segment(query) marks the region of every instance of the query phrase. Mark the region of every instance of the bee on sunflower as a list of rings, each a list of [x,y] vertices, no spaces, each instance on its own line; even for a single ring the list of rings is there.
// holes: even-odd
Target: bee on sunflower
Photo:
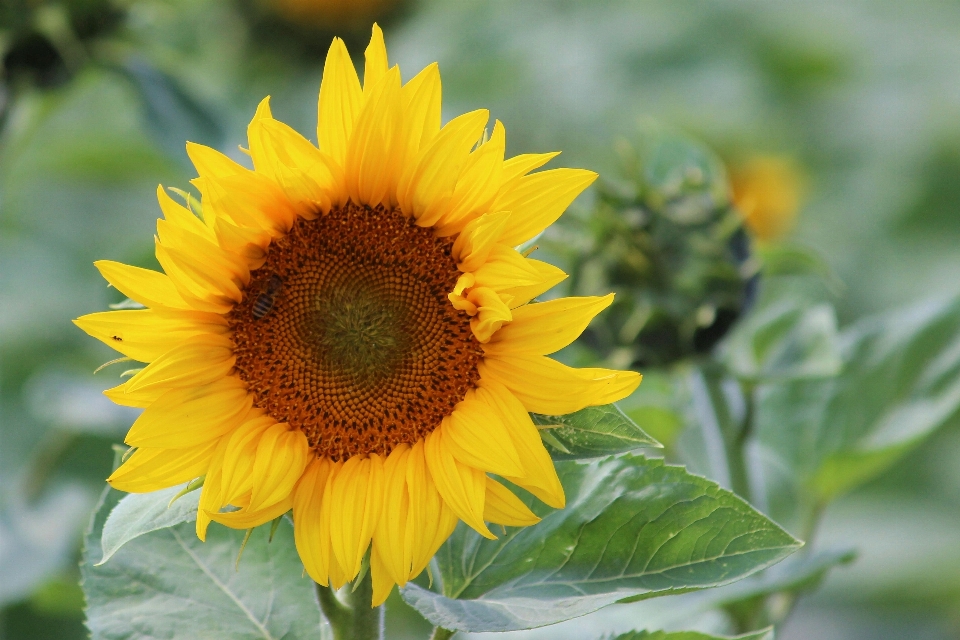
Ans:
[[[163,217],[157,224],[156,255],[163,273],[104,260],[95,264],[109,284],[145,307],[90,314],[75,321],[83,330],[146,367],[105,394],[116,403],[144,409],[124,439],[135,450],[107,481],[126,492],[151,492],[203,477],[196,532],[202,540],[211,522],[246,530],[292,511],[297,550],[312,580],[336,588],[357,577],[368,549],[375,605],[421,572],[461,519],[484,537],[494,537],[486,523],[526,527],[538,519],[501,479],[525,489],[554,509],[565,506],[564,490],[528,412],[556,415],[620,400],[638,387],[640,374],[599,368],[572,369],[548,357],[574,340],[613,295],[531,302],[566,277],[558,268],[523,255],[516,248],[552,224],[597,175],[580,169],[537,170],[558,154],[527,154],[504,159],[505,129],[498,120],[486,136],[489,112],[479,109],[441,124],[441,83],[436,63],[403,84],[398,66],[389,67],[382,32],[374,25],[361,84],[343,42],[335,38],[327,55],[319,97],[317,146],[272,116],[267,98],[259,106],[247,130],[251,170],[208,147],[187,144],[202,202],[196,213],[157,188]]]

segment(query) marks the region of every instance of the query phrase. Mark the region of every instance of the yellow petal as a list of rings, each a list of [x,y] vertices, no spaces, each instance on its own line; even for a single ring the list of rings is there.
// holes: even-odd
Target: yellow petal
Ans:
[[[224,334],[229,330],[223,317],[207,313],[191,311],[179,311],[162,312],[155,309],[121,310],[89,314],[76,319],[74,323],[84,331],[125,355],[141,362],[149,362],[158,358],[170,349],[170,345],[203,334]]]
[[[247,128],[248,146],[248,151],[254,166],[255,171],[273,177],[273,159],[264,142],[262,126],[264,121],[273,119],[269,103],[271,96],[267,96],[260,102],[252,119]]]
[[[106,390],[102,393],[109,399],[116,404],[123,406],[141,408],[145,408],[151,405],[170,389],[162,387],[155,387],[135,392],[128,392],[127,383],[122,384]]]
[[[328,51],[324,67],[318,102],[318,141],[320,150],[328,154],[334,165],[342,169],[345,165],[348,142],[353,131],[354,123],[361,107],[362,92],[357,74],[343,40],[335,37]]]
[[[384,603],[389,596],[396,583],[386,566],[378,550],[376,543],[371,547],[370,564],[370,570],[373,589],[372,600],[372,606],[375,607]]]
[[[469,156],[471,149],[478,140],[489,117],[489,111],[482,109],[464,114],[448,122],[434,139],[418,155],[417,161],[405,169],[398,186],[398,200],[402,210],[406,215],[414,217],[420,226],[432,226],[447,209],[462,167]]]
[[[295,491],[293,503],[293,512],[295,535],[295,542],[297,550],[307,572],[314,581],[325,586],[328,585],[331,552],[329,526],[324,530],[324,523],[322,519],[322,503],[327,485],[335,464],[325,458],[315,459],[306,468]]]
[[[261,267],[266,258],[266,250],[271,241],[271,235],[261,229],[252,229],[242,228],[222,218],[216,221],[214,228],[218,242],[225,250],[230,251],[244,258],[251,270]]]
[[[513,319],[494,334],[492,338],[484,347],[484,351],[489,354],[524,354],[547,355],[558,351],[573,342],[583,331],[594,317],[612,303],[614,294],[601,297],[568,297],[540,303],[526,305],[512,310]]]
[[[473,272],[475,279],[475,286],[491,288],[505,298],[510,297],[509,308],[519,307],[564,279],[566,275],[560,269],[539,261],[524,257],[514,249],[497,242],[491,248],[485,262]]]
[[[537,429],[523,405],[504,385],[489,379],[481,379],[479,387],[476,391],[476,398],[485,403],[496,413],[510,435],[523,465],[525,475],[521,477],[511,476],[503,476],[508,480],[527,490],[549,506],[559,509],[565,507],[565,496],[552,459],[546,450]]]
[[[329,211],[331,204],[330,192],[335,186],[331,173],[327,167],[322,153],[301,135],[288,126],[273,119],[269,109],[269,96],[261,102],[254,117],[248,126],[248,144],[255,171],[273,180],[282,190],[301,216],[311,219],[320,211]]]
[[[218,507],[228,504],[236,504],[244,496],[250,494],[254,486],[253,473],[257,458],[258,447],[265,432],[276,425],[277,421],[269,415],[262,415],[258,409],[254,409],[246,416],[241,424],[225,437],[227,442],[221,467],[221,503]]]
[[[410,497],[408,493],[406,478],[408,471],[407,465],[410,449],[408,445],[402,443],[391,452],[384,464],[384,485],[382,510],[373,539],[373,548],[380,558],[384,569],[393,583],[402,585],[406,583],[412,564],[412,549],[407,538]]]
[[[211,513],[207,514],[211,520],[235,529],[248,529],[256,527],[276,519],[284,514],[292,508],[292,496],[288,495],[280,501],[259,510],[253,510],[246,507],[236,511]]]
[[[274,179],[282,188],[290,200],[298,205],[298,214],[311,220],[316,214],[315,208],[328,213],[334,201],[340,202],[342,195],[337,190],[343,181],[341,176],[337,176],[331,168],[329,158],[296,131],[284,123],[274,120],[265,120],[262,125],[264,143],[272,163]]]
[[[241,267],[240,257],[235,255],[228,258],[226,253],[213,243],[184,238],[185,242],[171,242],[169,230],[161,219],[158,223],[158,235],[161,243],[166,249],[170,260],[174,261],[183,273],[211,293],[239,302],[242,298],[242,289],[250,280],[249,270],[244,263]],[[163,242],[166,235],[168,242]]]
[[[444,420],[444,440],[448,448],[459,461],[482,470],[500,475],[519,476],[524,475],[522,464],[509,434],[497,415],[484,403],[474,398],[472,393],[468,392],[467,397],[457,405],[449,417]]]
[[[487,480],[484,515],[486,521],[507,526],[521,527],[536,524],[540,520],[521,500],[502,484],[488,477]]]
[[[148,307],[160,306],[181,309],[188,309],[189,305],[182,298],[173,283],[166,274],[117,262],[105,260],[94,261],[94,264],[104,278],[119,291],[131,299]]]
[[[421,573],[439,548],[453,532],[459,519],[440,495],[428,469],[425,454],[425,442],[422,438],[411,448],[407,466],[407,486],[410,499],[410,509],[407,522],[407,536],[413,551],[411,571],[408,578],[412,579]]]
[[[212,229],[188,209],[177,202],[163,189],[162,185],[158,185],[157,190],[158,201],[165,220],[171,224],[183,230],[208,240],[213,240],[214,236]]]
[[[306,436],[298,429],[293,429],[287,424],[277,424],[265,431],[259,443],[252,475],[252,491],[249,508],[252,510],[263,509],[290,496],[308,461],[310,449]]]
[[[432,63],[404,85],[401,90],[401,98],[404,112],[405,142],[402,163],[404,167],[415,163],[420,151],[430,143],[440,131],[441,105],[441,81],[437,63]]]
[[[540,154],[523,154],[504,160],[502,179],[503,183],[502,193],[511,190],[515,185],[514,181],[524,176],[531,171],[544,165],[552,159],[558,156],[561,152],[552,152]]]
[[[144,411],[133,424],[124,441],[129,445],[157,448],[185,448],[200,445],[225,434],[238,425],[252,405],[252,396],[248,395],[244,383],[233,377],[226,377],[206,386],[170,390]]]
[[[233,345],[228,336],[213,334],[201,334],[181,342],[155,360],[145,368],[132,377],[124,386],[125,392],[143,391],[155,387],[167,388],[204,385],[226,376],[232,368],[236,359],[233,353]]]
[[[492,289],[484,287],[475,287],[470,292],[467,298],[477,309],[476,315],[470,321],[471,330],[479,342],[484,343],[488,342],[504,323],[512,320],[512,314],[507,304],[498,293]]]
[[[461,231],[465,225],[482,213],[488,212],[500,189],[505,141],[505,130],[501,122],[497,119],[490,139],[471,153],[457,181],[449,207],[449,211],[445,212],[437,222],[438,234],[442,236],[452,235]]]
[[[475,304],[467,299],[465,290],[473,286],[476,280],[475,276],[470,273],[464,273],[458,277],[454,290],[448,294],[448,299],[457,310],[464,311],[471,316],[477,314],[477,308]]]
[[[196,301],[205,301],[211,303],[217,311],[224,307],[224,313],[230,309],[232,303],[242,300],[241,290],[233,280],[230,273],[209,269],[203,260],[199,259],[190,252],[168,247],[160,243],[159,239],[155,237],[155,254],[164,270],[175,284],[182,297],[196,307]]]
[[[266,176],[241,166],[214,149],[193,143],[187,143],[187,153],[201,177],[191,181],[201,191],[204,215],[208,226],[214,227],[216,219],[224,217],[241,226],[267,229],[279,236],[286,232],[291,226],[295,212],[276,184]],[[206,219],[209,214],[213,214],[213,219]]]
[[[249,282],[250,275],[248,266],[242,257],[222,249],[217,243],[214,233],[211,229],[208,235],[201,235],[167,220],[158,220],[157,227],[157,234],[162,244],[168,249],[174,249],[188,254],[195,257],[206,266],[212,277],[218,276],[237,285],[242,286]]]
[[[551,415],[560,415],[574,412],[589,406],[608,404],[622,399],[634,391],[640,382],[641,376],[635,372],[592,368],[576,369],[568,367],[545,356],[534,355],[486,356],[479,366],[481,378],[489,378],[503,384],[517,397],[529,412]]]
[[[325,210],[329,210],[331,195],[337,184],[329,168],[325,155],[291,127],[272,118],[265,98],[247,129],[251,154],[256,171],[270,178],[282,188],[290,200],[299,206],[298,211],[307,217],[313,217],[307,213],[311,204],[322,204]]]
[[[297,214],[297,210],[290,201],[277,183],[263,175],[244,169],[245,173],[220,177],[202,177],[191,181],[201,192],[204,212],[214,212],[216,220],[224,218],[242,227],[266,231],[274,237],[280,237],[288,232]]]
[[[449,437],[446,433],[448,419],[444,419],[443,424],[426,437],[424,454],[429,472],[440,495],[457,516],[483,536],[492,539],[496,539],[483,522],[483,507],[485,491],[485,473],[481,470],[460,462],[456,459],[448,442]]]
[[[218,511],[223,505],[221,487],[221,470],[229,438],[220,438],[210,462],[201,492],[197,513],[196,530],[199,540],[205,541],[206,532],[211,521],[209,513]]]
[[[331,510],[336,515],[331,528],[331,544],[334,554],[349,580],[358,574],[363,556],[369,545],[376,527],[382,505],[383,481],[383,462],[375,453],[366,458],[355,456],[347,461],[333,480]]]
[[[388,68],[388,59],[382,31],[378,25],[374,23],[372,29],[372,34],[371,39],[365,51],[365,64],[363,86],[363,96],[367,97],[375,86],[386,73]]]
[[[186,449],[138,449],[118,468],[110,476],[107,480],[115,489],[132,493],[142,493],[156,491],[177,485],[205,475],[218,442],[215,440],[202,446]]]
[[[330,584],[334,589],[338,589],[354,576],[349,575],[338,560],[333,548],[332,540],[335,528],[339,530],[341,520],[343,516],[342,512],[338,511],[333,498],[334,481],[340,474],[343,468],[343,462],[337,462],[332,469],[324,490],[321,508],[321,523],[320,532],[322,536],[321,543],[324,547],[330,549],[328,560],[329,564],[329,576]]]
[[[382,75],[376,85],[370,89],[364,101],[364,105],[356,121],[353,133],[349,142],[346,158],[346,183],[347,193],[354,202],[374,206],[383,202],[388,206],[392,206],[400,171],[402,131],[399,67],[394,67]]]
[[[525,265],[528,272],[524,277],[525,281],[537,281],[532,284],[524,284],[513,286],[501,286],[497,291],[505,299],[510,297],[509,308],[514,309],[526,304],[536,297],[544,293],[567,278],[567,274],[560,269],[548,263],[527,258]]]
[[[480,267],[487,259],[495,243],[502,233],[503,229],[511,214],[510,212],[491,212],[483,215],[468,223],[459,234],[452,249],[454,259],[458,261],[458,270],[465,272],[471,272]]]
[[[597,178],[597,173],[580,169],[554,169],[533,174],[519,178],[513,188],[501,192],[497,197],[491,210],[508,210],[513,212],[510,222],[500,241],[508,245],[518,245],[534,237],[558,219],[574,199]]]
[[[210,177],[216,178],[241,175],[250,171],[222,153],[204,145],[188,142],[186,148],[188,156],[200,176],[205,178]]]

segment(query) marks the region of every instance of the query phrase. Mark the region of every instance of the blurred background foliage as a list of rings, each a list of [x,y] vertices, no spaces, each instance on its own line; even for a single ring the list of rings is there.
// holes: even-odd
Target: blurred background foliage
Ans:
[[[0,632],[3,638],[85,638],[76,564],[82,531],[131,414],[101,397],[111,372],[89,375],[112,354],[81,335],[68,320],[119,301],[90,264],[101,257],[154,267],[155,184],[184,186],[191,177],[183,141],[208,143],[240,159],[246,124],[260,98],[270,94],[275,115],[312,138],[322,59],[332,35],[342,35],[358,57],[375,18],[384,26],[390,53],[407,75],[437,59],[443,72],[445,117],[483,106],[507,124],[509,154],[563,149],[562,164],[597,169],[605,180],[540,242],[539,256],[569,269],[574,293],[617,290],[617,302],[563,358],[574,363],[601,360],[644,370],[645,382],[623,408],[667,445],[667,456],[740,491],[799,536],[816,535],[803,586],[818,582],[829,564],[857,558],[827,574],[820,591],[801,600],[779,638],[956,638],[960,633],[960,429],[955,418],[960,248],[960,5],[935,0],[823,2],[488,1],[391,0],[0,0],[0,431]],[[758,613],[748,602],[764,588],[755,582],[713,601],[677,598],[615,607],[526,637],[583,637],[583,633],[692,622],[709,629],[720,607],[730,618]],[[387,621],[396,636],[423,637],[430,630],[394,597]],[[732,445],[746,451],[739,468],[714,453]],[[766,616],[776,618],[776,599],[766,601]]]

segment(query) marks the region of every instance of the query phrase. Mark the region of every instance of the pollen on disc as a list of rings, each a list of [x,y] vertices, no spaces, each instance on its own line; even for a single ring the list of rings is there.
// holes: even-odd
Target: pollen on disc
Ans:
[[[256,398],[255,403],[276,418],[302,430],[316,454],[338,460],[365,453],[387,454],[400,443],[412,444],[433,430],[476,383],[483,350],[471,332],[468,315],[452,307],[446,295],[453,290],[459,274],[451,254],[452,240],[436,237],[432,230],[416,226],[398,211],[350,204],[312,220],[298,219],[289,234],[271,244],[264,265],[253,273],[243,299],[229,315],[235,343],[236,368]]]

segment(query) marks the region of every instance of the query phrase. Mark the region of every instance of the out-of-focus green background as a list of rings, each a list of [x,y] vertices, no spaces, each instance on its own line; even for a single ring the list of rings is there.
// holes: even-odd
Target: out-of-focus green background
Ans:
[[[684,129],[708,143],[733,166],[754,155],[781,155],[800,167],[805,196],[791,241],[819,250],[845,285],[837,304],[842,324],[906,302],[960,293],[960,3],[931,0],[820,2],[803,1],[587,2],[552,0],[529,2],[414,0],[375,3],[393,62],[399,62],[405,78],[438,59],[444,83],[444,118],[484,106],[507,125],[509,154],[563,149],[562,164],[612,172],[614,140],[647,118]],[[182,144],[188,139],[212,145],[240,159],[246,123],[262,96],[271,95],[275,115],[313,139],[322,59],[332,33],[344,35],[359,61],[371,18],[327,14],[315,28],[305,16],[287,20],[264,0],[158,0],[0,0],[0,42],[5,70],[0,95],[0,600],[0,638],[84,638],[76,562],[81,533],[113,457],[110,445],[120,440],[135,413],[109,403],[98,392],[115,383],[116,371],[91,372],[114,355],[70,325],[70,319],[119,301],[90,264],[100,257],[151,266],[156,184],[184,186],[192,176]],[[859,560],[834,572],[819,593],[802,601],[780,637],[787,639],[960,638],[960,425],[953,424],[910,455],[903,465],[829,507],[819,539],[860,547]]]

